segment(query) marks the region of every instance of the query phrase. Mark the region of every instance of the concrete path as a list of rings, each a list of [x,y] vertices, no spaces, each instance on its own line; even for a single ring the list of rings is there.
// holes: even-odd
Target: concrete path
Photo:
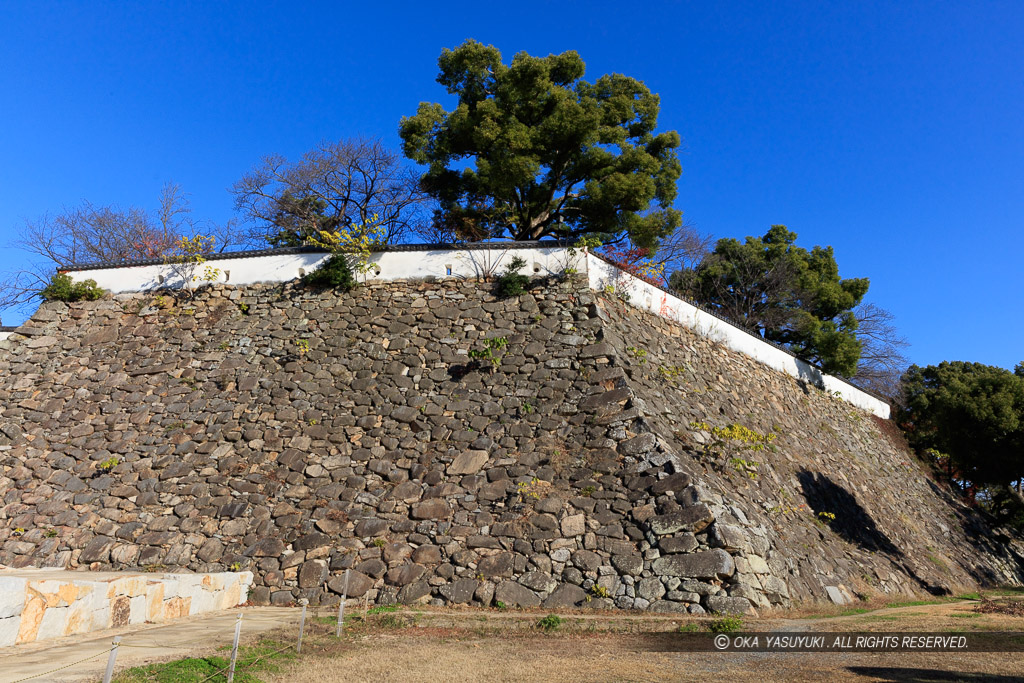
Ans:
[[[113,637],[118,635],[122,637],[117,659],[117,671],[158,661],[212,653],[217,647],[231,644],[238,611],[243,612],[242,641],[247,642],[258,634],[282,627],[289,627],[297,633],[300,608],[249,607],[223,612],[199,615],[166,624],[127,627],[10,647],[0,648],[0,683],[13,683],[24,680],[34,683],[64,683],[101,680],[105,670]]]

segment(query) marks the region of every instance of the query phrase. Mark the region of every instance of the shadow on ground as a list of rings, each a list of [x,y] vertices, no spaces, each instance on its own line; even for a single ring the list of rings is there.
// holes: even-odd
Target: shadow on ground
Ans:
[[[962,681],[995,682],[1021,682],[1020,676],[1002,675],[980,672],[963,672],[913,668],[889,667],[859,667],[855,666],[846,668],[851,673],[877,680],[904,683],[932,683]]]

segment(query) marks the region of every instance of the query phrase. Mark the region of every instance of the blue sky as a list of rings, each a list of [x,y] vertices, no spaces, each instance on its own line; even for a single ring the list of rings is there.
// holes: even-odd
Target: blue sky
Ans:
[[[615,71],[641,79],[661,97],[660,129],[677,129],[683,138],[678,206],[696,227],[717,237],[760,235],[774,222],[788,225],[802,246],[832,244],[843,276],[871,278],[870,300],[892,311],[918,365],[958,359],[1011,367],[1023,358],[1024,230],[1024,3],[965,2],[961,3],[645,3],[639,7],[604,2],[510,3],[492,10],[487,3],[217,3],[5,2],[0,11],[0,269],[18,265],[24,256],[6,247],[23,220],[81,202],[154,207],[163,182],[175,180],[190,194],[196,217],[225,221],[234,214],[228,188],[265,153],[297,157],[318,141],[362,134],[380,137],[397,147],[397,123],[423,100],[449,102],[435,79],[438,53],[471,37],[498,47],[507,59],[520,50],[539,55],[576,49],[587,63],[589,79]]]

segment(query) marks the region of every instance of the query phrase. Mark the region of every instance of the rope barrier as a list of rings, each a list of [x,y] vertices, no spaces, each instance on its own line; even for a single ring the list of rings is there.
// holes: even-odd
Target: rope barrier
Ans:
[[[113,648],[111,647],[101,652],[81,660],[44,672],[13,681],[10,683],[19,683],[57,672],[100,657],[109,653]]]
[[[119,643],[93,655],[77,661],[37,674],[12,681],[10,683],[22,683],[58,672],[98,658],[108,654],[117,648],[152,649],[180,649],[187,648],[191,649],[195,645],[175,645],[140,643],[129,644],[125,643]],[[251,661],[244,664],[238,663],[235,669],[236,674],[257,664],[262,661],[275,656],[288,650],[297,650],[296,644],[289,644],[272,651],[262,654]],[[206,683],[220,676],[225,676],[230,669],[230,665],[212,673],[197,683]]]

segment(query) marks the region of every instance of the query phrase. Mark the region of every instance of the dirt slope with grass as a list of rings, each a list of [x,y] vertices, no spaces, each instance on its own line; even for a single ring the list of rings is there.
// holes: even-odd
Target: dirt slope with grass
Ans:
[[[929,480],[884,422],[651,315],[594,294],[581,279],[535,282],[528,294],[500,301],[483,285],[452,279],[437,282],[371,283],[345,295],[298,286],[209,287],[190,299],[137,294],[78,304],[46,303],[18,333],[0,343],[0,563],[12,566],[255,572],[257,603],[336,603],[349,570],[348,595],[376,602],[608,608],[741,613],[800,600],[845,602],[859,594],[915,595],[973,589],[980,583],[1020,583],[1022,576],[1020,542],[992,529]]]

